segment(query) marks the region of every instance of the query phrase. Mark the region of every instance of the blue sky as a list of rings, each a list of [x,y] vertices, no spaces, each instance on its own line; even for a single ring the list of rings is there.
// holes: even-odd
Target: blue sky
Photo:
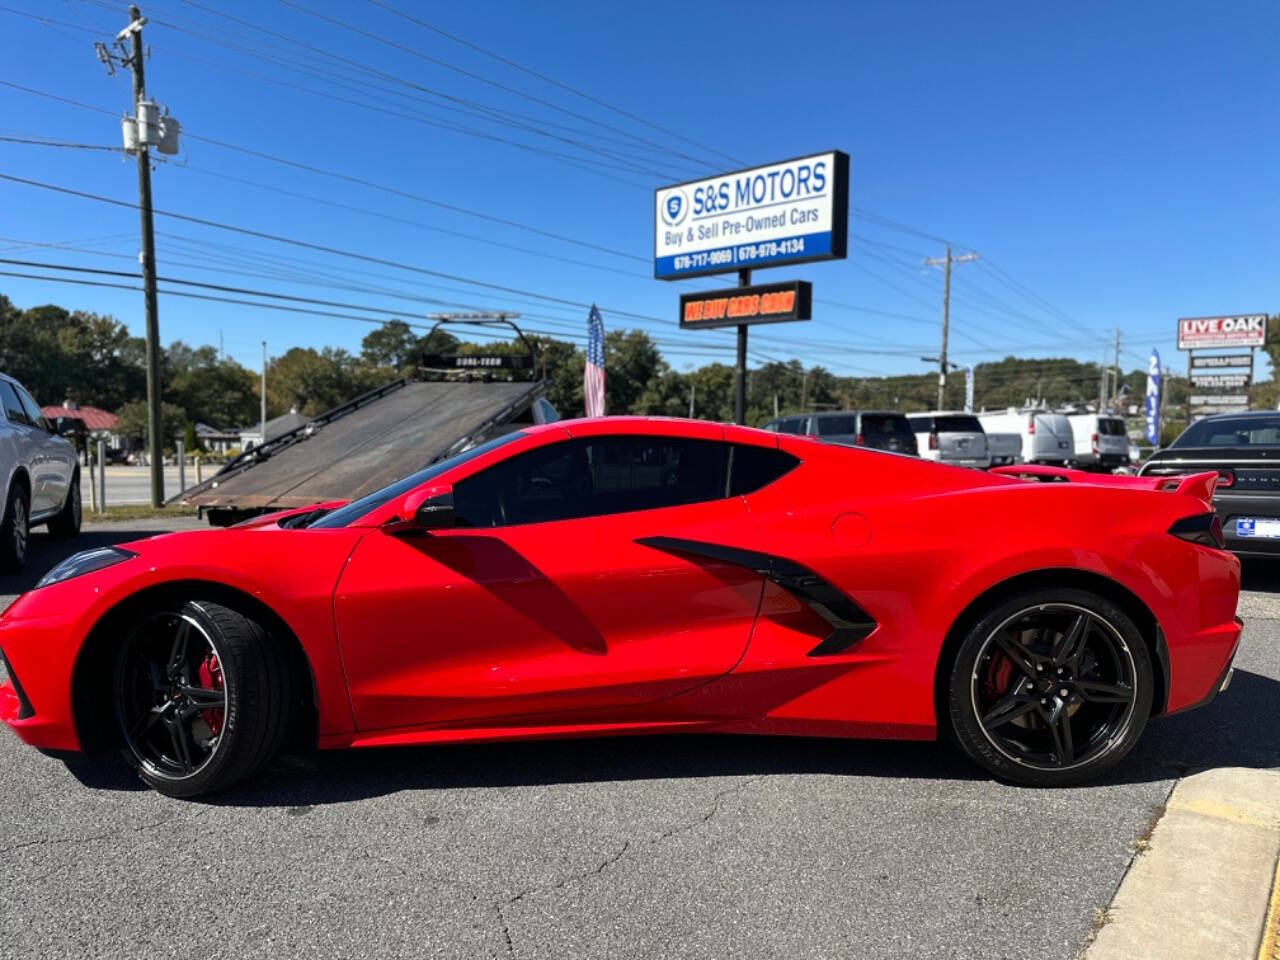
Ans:
[[[676,367],[732,357],[731,334],[677,330],[678,285],[652,280],[652,188],[667,182],[838,147],[852,156],[849,260],[756,272],[756,280],[812,279],[816,319],[753,330],[752,362],[795,356],[845,374],[911,372],[937,350],[940,276],[919,261],[942,253],[942,238],[982,258],[955,270],[951,357],[969,363],[1010,355],[1104,358],[1119,327],[1125,368],[1141,367],[1153,345],[1176,371],[1186,362],[1173,343],[1177,316],[1276,311],[1280,194],[1280,6],[1271,1],[1064,4],[878,2],[769,4],[385,3],[620,109],[612,111],[367,2],[145,1],[148,90],[183,122],[183,154],[154,170],[155,207],[574,302],[599,302],[608,326],[650,330]],[[158,218],[160,274],[416,313],[446,308],[401,295],[524,311],[527,327],[584,340],[585,309]],[[107,77],[91,46],[125,25],[127,4],[106,0],[2,0],[6,80],[122,115],[130,104],[127,73]],[[136,269],[137,213],[0,180],[0,256],[123,270]],[[273,355],[295,345],[357,347],[369,324],[161,296],[161,339],[216,344],[255,367],[264,336]],[[130,201],[137,199],[134,162],[115,153],[0,143],[0,172]],[[0,135],[118,145],[118,119],[0,85]],[[21,306],[50,302],[113,314],[141,333],[141,294],[0,277],[0,290]],[[620,256],[409,199],[396,190],[607,248]],[[225,149],[211,139],[373,182],[380,190]],[[525,128],[494,122],[495,109]],[[353,74],[352,60],[381,74]]]

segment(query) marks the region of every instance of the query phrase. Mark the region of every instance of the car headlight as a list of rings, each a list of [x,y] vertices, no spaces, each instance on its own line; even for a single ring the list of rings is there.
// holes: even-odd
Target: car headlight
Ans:
[[[137,554],[119,547],[109,546],[81,551],[62,561],[42,577],[36,585],[36,589],[59,582],[85,574],[97,571],[137,556]]]

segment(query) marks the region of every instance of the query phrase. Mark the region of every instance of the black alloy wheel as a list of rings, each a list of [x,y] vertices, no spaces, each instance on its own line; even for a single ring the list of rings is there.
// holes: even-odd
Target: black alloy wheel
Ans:
[[[280,753],[290,730],[293,681],[285,653],[276,637],[255,620],[223,603],[196,599],[142,612],[128,631],[117,653],[113,689],[117,726],[125,757],[146,783],[168,796],[191,797],[222,790],[256,773]]]
[[[958,740],[969,755],[994,773],[1014,781],[1038,785],[1063,785],[1091,779],[1117,763],[1136,742],[1150,713],[1153,690],[1151,659],[1147,647],[1130,619],[1109,601],[1085,591],[1050,591],[1014,599],[975,626],[960,649],[952,679],[951,718]]]
[[[123,650],[116,669],[116,700],[119,724],[126,746],[143,772],[157,778],[184,779],[196,775],[215,757],[228,708],[228,694],[222,674],[221,662],[214,641],[193,616],[167,612],[151,615],[134,630]]]

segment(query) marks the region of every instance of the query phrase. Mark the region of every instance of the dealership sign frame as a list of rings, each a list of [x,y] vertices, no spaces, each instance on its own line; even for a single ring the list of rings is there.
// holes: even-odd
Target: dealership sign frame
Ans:
[[[681,295],[679,309],[679,326],[683,329],[708,329],[753,324],[807,320],[811,319],[812,299],[812,283],[805,281],[788,281],[777,283],[734,287],[720,290],[689,292]]]
[[[838,149],[659,187],[654,192],[654,279],[670,280],[843,258],[847,257],[849,178],[849,156]]]
[[[1269,316],[1265,313],[1250,314],[1184,318],[1178,319],[1178,350],[1187,350],[1231,348],[1255,348],[1265,346]]]

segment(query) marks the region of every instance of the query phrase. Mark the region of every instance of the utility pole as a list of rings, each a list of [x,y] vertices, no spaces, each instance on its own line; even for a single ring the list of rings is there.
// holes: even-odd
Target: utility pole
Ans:
[[[265,430],[266,420],[266,383],[267,361],[267,345],[265,339],[262,343],[261,397],[260,402],[261,444],[265,444],[267,439]]]
[[[139,205],[142,249],[139,256],[144,290],[148,432],[151,490],[152,508],[160,508],[164,502],[160,368],[157,294],[149,151],[146,138],[140,136],[137,151]],[[136,4],[129,7],[130,23],[116,38],[119,44],[127,34],[131,39],[131,53],[126,63],[132,71],[133,96],[136,116],[146,98],[144,68],[145,53],[142,38],[142,27],[145,22]]]
[[[949,300],[952,265],[977,260],[979,254],[971,253],[954,256],[948,244],[943,258],[928,258],[923,261],[926,266],[943,266],[944,270],[943,310],[942,318],[937,405],[938,410],[945,409],[945,391],[948,365],[947,354],[949,323]]]
[[[738,324],[736,334],[735,403],[735,424],[745,425],[747,386],[747,360],[748,328],[747,324]],[[739,269],[738,274],[739,287],[749,286],[751,282],[751,269]]]
[[[1112,380],[1113,403],[1120,397],[1120,382],[1119,384],[1120,370],[1121,332],[1118,327],[1115,335],[1113,377]]]
[[[691,388],[689,406],[689,418],[693,420],[695,414],[696,383],[691,381],[690,386]]]

